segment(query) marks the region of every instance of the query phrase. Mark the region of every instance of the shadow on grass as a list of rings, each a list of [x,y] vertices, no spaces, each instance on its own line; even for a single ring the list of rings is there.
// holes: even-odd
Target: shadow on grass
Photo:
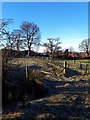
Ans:
[[[46,80],[46,83],[47,81],[50,88],[51,86],[51,91],[48,96],[48,99],[44,99],[41,101],[33,102],[33,104],[28,104],[21,110],[25,113],[19,118],[21,119],[23,118],[25,120],[36,119],[44,119],[46,120],[48,118],[60,120],[68,120],[81,119],[85,119],[89,120],[90,109],[89,107],[85,107],[85,96],[89,91],[89,87],[82,86],[80,87],[81,84],[85,85],[86,83],[90,83],[89,81],[70,81],[72,82],[64,81],[52,81]],[[62,87],[65,85],[63,84],[70,84],[70,86],[66,87]],[[61,95],[61,98],[59,97],[60,98],[57,97]]]
[[[22,67],[15,65],[13,67],[12,65],[9,69],[7,77],[10,79],[11,78],[13,80],[18,80],[16,81],[21,80],[25,81],[26,79],[26,67],[24,65],[23,67],[21,66]],[[29,69],[29,71],[27,72],[31,72],[31,70],[40,70],[41,68],[41,67],[37,65],[33,65],[28,67]]]
[[[45,82],[47,83],[45,83],[49,89],[50,91],[50,93],[51,95],[61,93],[70,93],[68,94],[73,93],[75,93],[73,92],[77,93],[85,91],[89,91],[89,86],[90,88],[89,84],[90,86],[90,81],[88,80],[73,81],[62,81],[64,80],[58,81],[53,81],[46,79]]]
[[[57,120],[65,120],[70,119],[68,120],[79,119],[85,119],[89,120],[89,114],[90,109],[85,107],[85,92],[88,92],[89,90],[89,86],[86,84],[90,84],[90,81],[80,80],[82,81],[53,81],[45,79],[44,82],[45,86],[46,85],[48,89],[49,87],[49,92],[47,96],[46,96],[47,98],[53,96],[55,96],[54,98],[54,102],[52,99],[51,101],[47,99],[44,100],[44,99],[40,102],[33,102],[33,104],[30,103],[21,108],[19,108],[16,106],[13,111],[21,111],[24,113],[21,116],[13,119],[8,118],[10,119],[8,120],[32,120],[45,119],[49,118]],[[40,66],[34,65],[35,66],[30,66],[29,70],[34,69],[40,69]],[[58,100],[56,101],[56,96],[63,93],[63,96],[67,96],[65,97],[63,97],[61,101],[60,98],[57,98]],[[76,75],[80,75],[75,71],[73,71],[70,69],[70,75],[72,71],[73,72],[72,75],[72,76]],[[25,66],[23,69],[25,70]],[[12,112],[12,108],[11,111],[9,112]],[[75,99],[72,98],[75,97]],[[7,120],[6,118],[5,120]]]
[[[70,120],[81,119],[85,119],[89,120],[89,112],[90,114],[89,110],[90,110],[89,108],[85,108],[85,107],[86,106],[82,105],[81,100],[84,104],[84,101],[83,97],[77,97],[77,99],[74,99],[76,100],[72,102],[74,103],[70,103],[72,104],[65,102],[67,103],[63,102],[50,102],[46,100],[42,102],[44,103],[42,103],[38,102],[29,106],[29,104],[23,109],[22,110],[24,114],[19,117],[21,120],[23,117],[23,120],[38,119],[43,120],[41,119],[47,120],[45,119],[49,118],[57,120],[68,120],[72,119]]]
[[[29,66],[29,69],[32,70],[40,70],[41,68],[41,67],[37,65],[36,65]]]
[[[69,78],[69,77],[81,75],[81,73],[77,71],[70,68],[67,68],[67,75],[64,76],[68,78]]]

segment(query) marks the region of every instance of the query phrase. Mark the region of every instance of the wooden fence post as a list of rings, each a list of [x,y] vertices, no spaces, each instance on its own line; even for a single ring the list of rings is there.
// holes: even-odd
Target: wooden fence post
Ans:
[[[80,65],[79,69],[82,69],[82,63],[80,61]]]
[[[64,74],[67,74],[67,61],[65,59],[64,66]]]
[[[75,60],[73,60],[74,66],[75,64]]]
[[[86,65],[85,74],[88,74],[88,67],[89,67],[87,63]]]
[[[26,78],[30,77],[28,75],[28,66],[26,66]]]
[[[70,64],[68,62],[67,65],[68,69],[70,66]]]

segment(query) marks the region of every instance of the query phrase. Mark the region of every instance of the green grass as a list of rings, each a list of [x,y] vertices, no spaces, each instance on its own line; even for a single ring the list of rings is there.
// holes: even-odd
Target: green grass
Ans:
[[[76,60],[76,62],[86,63],[90,63],[90,62],[89,58],[88,60]]]
[[[86,63],[90,63],[90,62],[89,58],[88,60],[76,60],[74,61],[77,62]],[[63,63],[65,60],[59,60],[59,63]],[[68,62],[73,62],[74,60],[66,60]]]

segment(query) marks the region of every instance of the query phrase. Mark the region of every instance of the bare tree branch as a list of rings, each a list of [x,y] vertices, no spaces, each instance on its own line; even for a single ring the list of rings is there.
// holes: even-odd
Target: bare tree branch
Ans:
[[[33,45],[36,45],[40,43],[40,32],[39,28],[36,24],[28,22],[23,22],[21,26],[21,28],[24,40],[26,40],[25,43],[26,41],[27,45],[29,53],[30,53],[31,49],[32,44]]]
[[[84,39],[79,45],[79,50],[82,51],[86,52],[87,56],[89,56],[90,46],[90,38],[86,39]]]
[[[50,54],[50,56],[52,59],[61,48],[60,43],[61,45],[60,38],[56,37],[58,38],[50,38],[46,39],[48,40],[48,43],[44,43],[43,46],[47,48],[46,49]]]

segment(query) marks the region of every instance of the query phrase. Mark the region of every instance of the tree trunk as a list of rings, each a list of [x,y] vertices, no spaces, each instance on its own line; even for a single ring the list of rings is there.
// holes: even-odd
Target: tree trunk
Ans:
[[[89,57],[89,53],[87,49],[86,53],[86,57]]]
[[[16,45],[17,53],[17,58],[19,55],[19,41],[17,41]]]
[[[30,56],[31,47],[29,43],[28,46],[28,56]]]

